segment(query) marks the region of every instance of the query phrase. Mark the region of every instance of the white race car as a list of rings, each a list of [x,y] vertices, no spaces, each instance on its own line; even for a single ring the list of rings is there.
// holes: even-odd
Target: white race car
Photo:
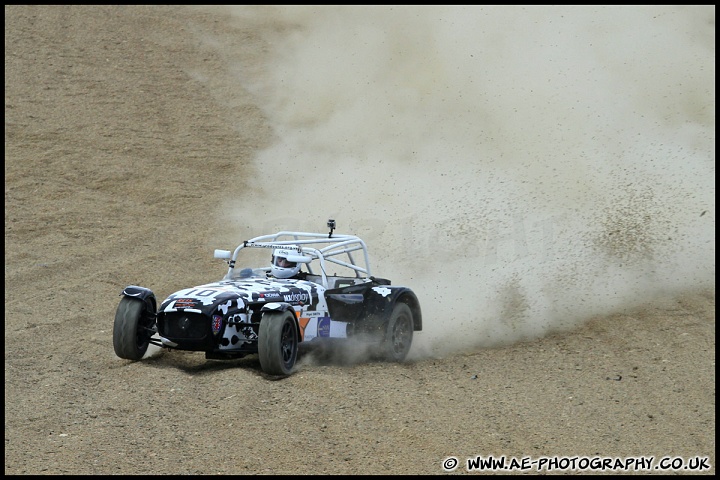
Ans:
[[[168,349],[203,351],[208,359],[233,359],[257,353],[263,371],[271,375],[289,375],[293,371],[300,346],[319,346],[326,342],[355,341],[368,345],[377,358],[402,363],[410,348],[414,331],[422,330],[422,317],[418,299],[411,288],[391,285],[389,280],[372,276],[366,244],[357,236],[334,234],[335,221],[328,220],[329,233],[317,233],[282,231],[245,240],[232,251],[215,250],[215,257],[226,260],[229,268],[222,280],[176,291],[159,304],[149,288],[129,286],[122,291],[114,322],[113,341],[116,355],[122,359],[141,360],[151,344]],[[270,266],[237,269],[238,256],[249,249],[268,249],[271,259]],[[329,268],[341,268],[343,275],[329,274]]]

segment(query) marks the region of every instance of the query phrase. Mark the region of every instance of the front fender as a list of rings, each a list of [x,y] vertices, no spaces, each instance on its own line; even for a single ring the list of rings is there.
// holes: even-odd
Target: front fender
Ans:
[[[141,300],[145,303],[148,310],[151,314],[155,314],[157,309],[157,302],[156,298],[154,294],[150,289],[143,287],[131,285],[124,288],[120,295]]]
[[[300,333],[300,328],[297,316],[295,311],[293,307],[289,303],[283,302],[272,302],[264,304],[261,308],[260,312],[276,311],[280,312],[285,311],[291,312],[295,321],[298,342],[302,342],[303,337]]]
[[[295,317],[295,311],[293,307],[289,303],[283,302],[270,302],[263,305],[260,310],[261,312],[270,311],[291,311]]]

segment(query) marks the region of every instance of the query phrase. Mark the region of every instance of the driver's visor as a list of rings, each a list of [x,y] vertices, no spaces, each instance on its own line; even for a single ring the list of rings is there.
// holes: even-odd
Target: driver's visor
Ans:
[[[273,257],[273,261],[274,265],[275,265],[282,268],[293,268],[296,266],[296,262],[291,262],[286,259],[286,258],[278,256],[274,256],[276,257]]]

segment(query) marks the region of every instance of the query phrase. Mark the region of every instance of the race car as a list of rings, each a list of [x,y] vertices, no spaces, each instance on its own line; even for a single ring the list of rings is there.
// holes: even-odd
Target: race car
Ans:
[[[234,250],[215,250],[214,257],[227,261],[228,271],[220,281],[183,289],[171,294],[159,304],[152,290],[134,284],[123,289],[115,317],[113,331],[114,351],[119,358],[136,361],[144,358],[150,344],[166,349],[204,352],[207,359],[234,359],[257,353],[262,370],[268,375],[287,376],[294,371],[299,352],[332,342],[336,349],[338,342],[358,342],[370,349],[373,358],[395,362],[404,361],[410,349],[414,332],[422,331],[422,316],[418,297],[409,287],[392,285],[389,279],[372,276],[366,243],[356,236],[335,234],[335,220],[328,220],[329,233],[282,231],[242,241]],[[239,255],[261,248],[270,256],[270,265],[253,268],[237,268]]]

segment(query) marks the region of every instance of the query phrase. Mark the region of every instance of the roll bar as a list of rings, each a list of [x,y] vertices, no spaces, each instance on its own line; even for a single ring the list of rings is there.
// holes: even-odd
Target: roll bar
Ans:
[[[331,229],[330,234],[288,231],[282,231],[272,234],[259,236],[243,242],[236,247],[232,254],[225,250],[215,250],[215,258],[223,258],[228,260],[228,271],[224,278],[229,279],[234,278],[235,266],[239,253],[246,248],[277,248],[281,247],[295,249],[299,255],[310,257],[307,261],[302,262],[307,264],[308,273],[314,274],[311,264],[311,260],[318,260],[323,285],[327,288],[328,284],[326,269],[327,263],[333,263],[355,271],[356,278],[371,277],[369,258],[366,243],[357,236],[334,234],[335,221],[329,221],[328,225]],[[361,251],[364,262],[364,266],[357,264],[351,253]],[[346,255],[347,261],[335,257]]]

